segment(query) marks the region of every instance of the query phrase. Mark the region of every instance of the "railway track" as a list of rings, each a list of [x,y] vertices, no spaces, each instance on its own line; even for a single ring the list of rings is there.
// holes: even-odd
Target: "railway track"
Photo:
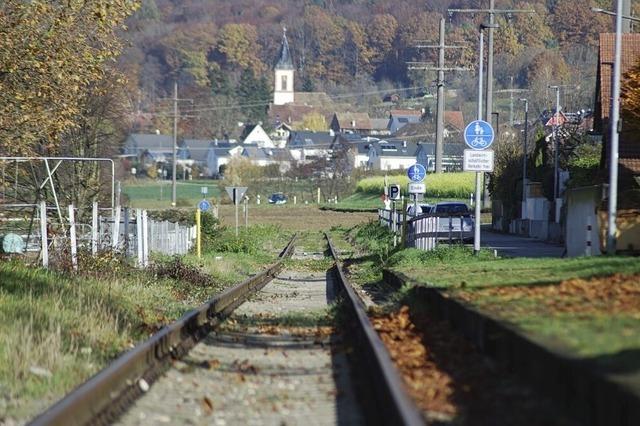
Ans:
[[[423,418],[403,389],[400,378],[383,344],[368,319],[364,305],[344,276],[336,251],[329,237],[325,235],[330,260],[321,252],[311,253],[295,247],[295,236],[281,254],[279,261],[261,273],[218,295],[197,309],[190,312],[126,354],[32,421],[34,425],[104,424],[302,424],[424,424]]]

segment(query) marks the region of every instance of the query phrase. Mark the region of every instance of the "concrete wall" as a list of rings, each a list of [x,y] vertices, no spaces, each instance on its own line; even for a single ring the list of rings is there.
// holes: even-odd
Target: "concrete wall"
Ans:
[[[571,257],[589,255],[600,255],[600,239],[598,229],[598,223],[596,209],[605,195],[605,189],[602,185],[577,188],[568,189],[566,193],[567,207],[567,211],[565,235],[565,245],[567,252],[567,256]],[[591,231],[587,230],[590,225]],[[590,238],[590,244],[587,243]]]

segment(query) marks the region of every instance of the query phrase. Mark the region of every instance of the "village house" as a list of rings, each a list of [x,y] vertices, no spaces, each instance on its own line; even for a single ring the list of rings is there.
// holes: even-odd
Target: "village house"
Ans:
[[[295,131],[291,133],[287,146],[294,160],[303,162],[312,160],[321,157],[327,157],[330,153],[330,149],[336,135],[332,131],[326,132],[302,131]]]
[[[417,144],[413,142],[409,142],[401,140],[382,140],[370,143],[368,151],[368,159],[367,168],[371,170],[404,170],[416,163]]]

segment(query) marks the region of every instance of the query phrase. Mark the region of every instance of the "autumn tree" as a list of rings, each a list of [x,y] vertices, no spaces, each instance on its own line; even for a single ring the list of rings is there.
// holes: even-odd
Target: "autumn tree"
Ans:
[[[307,130],[314,131],[326,131],[328,128],[325,117],[321,113],[313,112],[315,113],[310,113],[304,116],[300,127]]]
[[[250,68],[255,74],[259,74],[265,69],[265,65],[260,60],[256,54],[257,40],[258,36],[256,27],[250,24],[236,24],[227,24],[221,29],[217,46],[217,50],[222,56],[224,64],[236,69],[245,69]]]
[[[130,0],[85,0],[51,1],[35,0],[27,2],[20,0],[5,0],[0,5],[0,138],[3,142],[1,149],[5,154],[26,154],[43,153],[54,154],[58,151],[60,138],[65,132],[78,126],[77,118],[81,115],[87,89],[105,78],[107,66],[118,56],[121,46],[117,33],[122,27],[124,20],[137,8],[137,2]]]

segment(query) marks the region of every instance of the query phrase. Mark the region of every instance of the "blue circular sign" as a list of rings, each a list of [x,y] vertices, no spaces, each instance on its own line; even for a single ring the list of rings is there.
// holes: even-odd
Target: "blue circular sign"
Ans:
[[[198,205],[198,208],[202,211],[204,212],[209,210],[211,207],[211,205],[209,201],[205,200],[201,200]]]
[[[409,178],[412,182],[419,182],[423,181],[426,176],[426,170],[424,166],[420,164],[417,163],[413,165],[407,170],[407,174]]]
[[[464,134],[465,143],[471,148],[475,150],[483,150],[491,146],[494,140],[494,131],[492,127],[488,122],[481,120],[477,120],[468,124],[465,129]]]

